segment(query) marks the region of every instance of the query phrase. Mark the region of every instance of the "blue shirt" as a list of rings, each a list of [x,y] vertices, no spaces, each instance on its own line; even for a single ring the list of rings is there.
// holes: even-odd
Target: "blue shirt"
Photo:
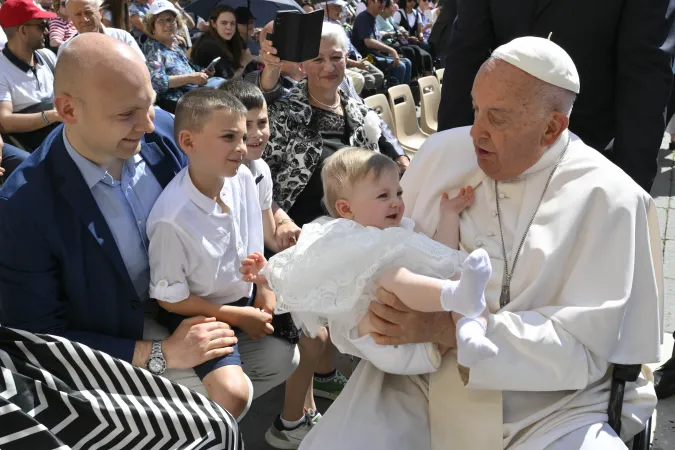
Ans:
[[[352,30],[352,38],[351,40],[356,49],[363,55],[367,55],[373,53],[365,44],[364,40],[370,38],[380,41],[379,31],[376,22],[376,17],[372,15],[367,11],[364,11],[356,17]]]
[[[144,301],[148,299],[150,277],[148,253],[148,238],[146,232],[146,222],[151,210],[162,191],[161,186],[140,154],[125,160],[120,181],[114,180],[110,174],[78,153],[67,140],[64,126],[63,138],[66,149],[80,171],[112,233],[131,280],[140,299]]]

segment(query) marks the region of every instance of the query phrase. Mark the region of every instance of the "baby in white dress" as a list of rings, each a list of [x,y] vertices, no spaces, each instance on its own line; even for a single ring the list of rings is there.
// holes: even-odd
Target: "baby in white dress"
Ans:
[[[340,351],[366,359],[385,372],[409,375],[433,372],[439,368],[441,355],[436,345],[430,343],[389,346],[376,344],[370,333],[375,331],[367,315],[368,306],[379,286],[392,293],[410,308],[424,312],[453,311],[457,320],[458,362],[469,368],[481,360],[497,354],[497,347],[485,336],[487,323],[484,290],[491,274],[490,258],[482,248],[469,254],[459,251],[459,214],[473,203],[472,188],[462,189],[457,197],[450,199],[444,194],[440,201],[440,223],[434,239],[414,231],[413,221],[403,217],[404,207],[397,165],[383,154],[355,148],[345,148],[327,159],[322,171],[325,206],[332,217],[324,217],[304,226],[297,245],[276,255],[267,262],[259,252],[244,260],[241,271],[245,281],[268,284],[277,296],[276,313],[290,312],[297,326],[313,337],[320,326],[329,326],[332,341]],[[461,273],[458,281],[450,280]]]

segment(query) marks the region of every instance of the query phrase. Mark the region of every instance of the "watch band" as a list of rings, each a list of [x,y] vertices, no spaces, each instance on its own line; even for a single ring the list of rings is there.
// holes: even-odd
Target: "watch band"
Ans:
[[[154,356],[159,356],[163,357],[161,342],[160,340],[153,340],[152,342],[151,357]]]

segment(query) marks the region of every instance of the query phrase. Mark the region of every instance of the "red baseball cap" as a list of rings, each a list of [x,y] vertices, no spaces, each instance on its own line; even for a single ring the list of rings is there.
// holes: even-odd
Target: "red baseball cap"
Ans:
[[[4,28],[16,27],[34,19],[53,19],[58,16],[54,13],[45,11],[40,8],[31,0],[6,0],[0,8],[0,25]]]

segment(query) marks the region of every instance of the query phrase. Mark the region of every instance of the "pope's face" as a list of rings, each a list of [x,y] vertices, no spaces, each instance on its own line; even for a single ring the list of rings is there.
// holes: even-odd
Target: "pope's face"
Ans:
[[[548,146],[543,144],[549,120],[536,96],[536,79],[510,64],[498,60],[486,64],[477,75],[473,87],[472,94],[474,114],[474,122],[471,132],[479,167],[491,178],[497,180],[507,180],[519,176],[539,160]]]

